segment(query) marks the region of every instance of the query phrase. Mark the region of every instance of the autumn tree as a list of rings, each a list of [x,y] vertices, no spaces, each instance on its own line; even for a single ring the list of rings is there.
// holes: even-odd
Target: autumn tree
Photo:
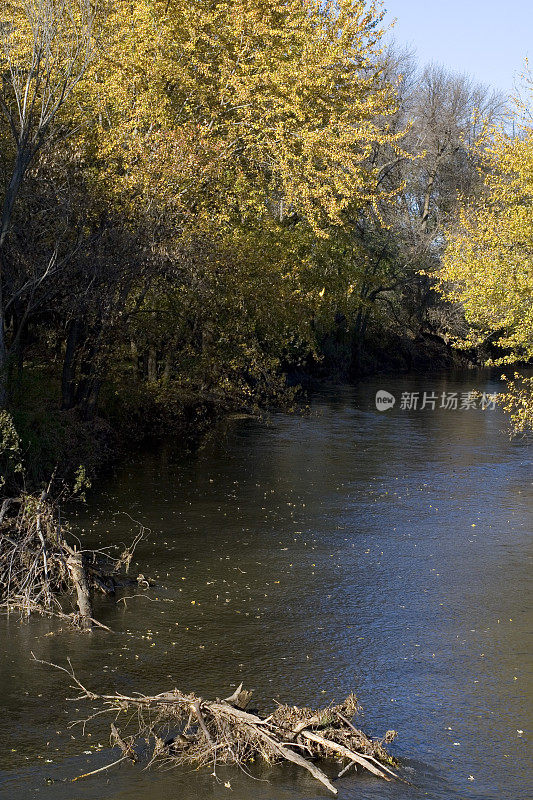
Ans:
[[[185,374],[195,373],[191,365],[204,364],[203,386],[210,370],[224,384],[215,356],[232,365],[231,373],[258,373],[260,362],[274,364],[287,349],[278,336],[276,357],[272,337],[264,336],[268,320],[273,330],[284,330],[285,344],[299,339],[308,322],[308,295],[297,286],[300,269],[294,256],[299,242],[320,239],[343,222],[344,208],[371,204],[379,197],[378,172],[367,159],[377,141],[394,143],[402,137],[387,124],[396,100],[392,89],[380,74],[379,57],[382,15],[376,4],[347,0],[340,3],[288,2],[161,3],[114,3],[105,9],[105,26],[101,35],[101,57],[93,66],[79,94],[79,109],[94,109],[94,124],[83,137],[83,169],[105,226],[109,218],[121,219],[123,228],[138,243],[127,299],[103,316],[107,330],[99,336],[102,369],[109,355],[108,342],[124,341],[136,364],[139,359],[150,365],[144,372],[149,378],[178,370],[185,352],[192,354]],[[301,301],[300,327],[293,315],[293,333],[287,329],[285,307],[293,308]],[[74,303],[67,328],[79,331],[79,313]],[[197,267],[206,242],[210,243],[202,270]],[[212,347],[212,342],[226,340],[225,352]]]
[[[394,107],[393,91],[377,77],[377,60],[383,28],[378,4],[352,0],[334,2],[259,0],[229,0],[216,4],[201,2],[155,2],[146,5],[126,3],[112,3],[104,36],[106,57],[93,86],[101,105],[100,152],[107,162],[106,177],[114,171],[121,192],[129,188],[138,200],[149,196],[154,167],[150,154],[154,147],[167,148],[167,160],[157,165],[158,175],[167,169],[168,189],[195,204],[203,198],[201,172],[192,187],[172,181],[171,172],[192,155],[217,163],[222,181],[220,211],[261,216],[269,209],[279,220],[299,213],[317,228],[332,221],[339,222],[342,209],[356,198],[365,200],[375,192],[375,174],[365,160],[375,142],[388,135],[384,118]],[[214,203],[211,191],[204,202]]]
[[[491,362],[500,364],[530,361],[533,357],[533,127],[527,117],[510,131],[508,126],[501,126],[476,143],[476,151],[487,165],[482,196],[462,207],[457,226],[448,231],[448,244],[442,269],[439,274],[441,287],[448,299],[461,304],[470,327],[467,343],[475,346],[490,342],[492,351]],[[533,423],[533,403],[531,399],[531,382],[517,385],[506,403],[510,410],[515,412],[518,427],[524,430]]]

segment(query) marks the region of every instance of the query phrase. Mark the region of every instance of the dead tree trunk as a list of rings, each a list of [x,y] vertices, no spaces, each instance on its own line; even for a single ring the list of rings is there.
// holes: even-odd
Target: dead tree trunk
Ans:
[[[73,550],[66,561],[77,593],[77,602],[81,618],[81,625],[83,629],[87,630],[92,627],[93,614],[87,577],[82,553]]]

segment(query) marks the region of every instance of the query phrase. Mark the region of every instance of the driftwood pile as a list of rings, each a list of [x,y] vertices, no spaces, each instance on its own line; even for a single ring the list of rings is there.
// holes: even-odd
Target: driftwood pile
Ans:
[[[332,793],[337,795],[337,789],[316,762],[332,759],[342,764],[339,777],[351,767],[364,769],[385,780],[399,777],[391,767],[395,763],[383,746],[395,739],[396,731],[388,731],[381,740],[371,739],[351,723],[358,710],[357,698],[351,693],[341,705],[331,705],[321,710],[280,704],[268,717],[247,710],[252,692],[243,691],[242,684],[229,698],[206,700],[194,694],[185,694],[176,689],[152,696],[115,694],[103,695],[87,689],[77,678],[73,670],[51,664],[69,675],[80,694],[74,700],[86,699],[98,705],[95,713],[84,722],[108,712],[115,718],[111,726],[111,742],[122,750],[122,757],[95,773],[126,760],[136,761],[143,750],[148,753],[149,765],[158,762],[172,766],[209,767],[215,778],[217,765],[233,764],[245,769],[247,764],[261,759],[269,763],[288,761],[306,770]],[[121,731],[118,727],[120,718],[126,720]]]
[[[148,585],[142,576],[134,580],[126,575],[132,558],[134,547],[142,536],[142,530],[131,546],[115,557],[107,550],[83,550],[61,521],[58,507],[43,494],[39,496],[27,494],[19,498],[4,500],[0,510],[0,607],[9,610],[18,610],[25,614],[38,613],[67,617],[85,630],[95,626],[106,627],[94,619],[91,598],[92,592],[96,590],[112,595],[118,586],[133,584]],[[76,597],[77,611],[71,614],[65,613],[65,600],[70,596]],[[69,544],[67,536],[73,543]]]

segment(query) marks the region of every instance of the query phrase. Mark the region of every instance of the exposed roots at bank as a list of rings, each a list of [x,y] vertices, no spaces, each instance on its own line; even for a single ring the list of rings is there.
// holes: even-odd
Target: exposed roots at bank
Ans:
[[[106,627],[93,618],[92,595],[95,590],[110,595],[114,594],[117,587],[135,583],[146,589],[148,583],[141,575],[137,580],[127,575],[135,546],[143,535],[142,529],[129,548],[115,555],[109,548],[100,551],[83,549],[61,520],[58,506],[46,498],[44,493],[40,496],[26,494],[18,498],[5,500],[0,509],[0,608],[11,611],[19,611],[26,615],[41,613],[67,618],[84,629],[89,629],[94,625]],[[68,598],[75,598],[77,610],[68,614]]]

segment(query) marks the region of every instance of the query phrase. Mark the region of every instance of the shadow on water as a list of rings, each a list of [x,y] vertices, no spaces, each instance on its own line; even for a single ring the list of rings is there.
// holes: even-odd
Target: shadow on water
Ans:
[[[365,381],[355,388],[336,388],[316,396],[306,417],[275,415],[267,422],[242,419],[223,422],[196,453],[183,457],[176,442],[119,468],[74,520],[97,543],[131,540],[137,518],[152,530],[136,551],[137,567],[159,581],[151,595],[127,597],[119,603],[100,602],[98,616],[116,632],[84,636],[47,620],[0,619],[2,716],[0,730],[3,747],[0,796],[8,798],[100,798],[137,800],[170,796],[206,800],[230,795],[205,772],[146,772],[128,765],[79,783],[46,783],[47,776],[60,781],[112,761],[106,726],[95,721],[84,738],[79,726],[67,730],[67,721],[87,714],[87,707],[64,701],[69,692],[60,676],[30,662],[30,653],[62,664],[69,655],[81,679],[97,689],[153,692],[176,686],[214,697],[243,680],[264,707],[274,700],[321,705],[354,690],[365,707],[360,726],[376,736],[393,727],[401,733],[394,748],[413,787],[348,773],[338,783],[340,797],[396,800],[470,798],[524,800],[531,795],[532,778],[527,749],[531,728],[531,610],[527,593],[532,544],[532,452],[522,443],[508,441],[503,415],[497,410],[402,410],[401,392],[497,390],[484,376],[470,376],[412,377]],[[220,772],[235,799],[281,800],[326,796],[307,776],[285,767],[256,770],[252,779],[234,770]],[[378,413],[373,400],[378,389],[387,389],[398,398],[393,410]]]

